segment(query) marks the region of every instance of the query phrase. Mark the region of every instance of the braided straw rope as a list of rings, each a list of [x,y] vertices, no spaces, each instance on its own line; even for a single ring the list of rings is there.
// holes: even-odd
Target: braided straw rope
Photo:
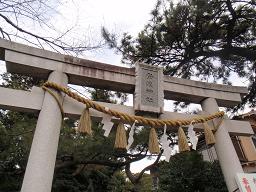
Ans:
[[[57,95],[48,88],[45,86],[41,87],[50,94],[51,94],[56,101],[58,105],[62,115],[62,118],[64,118],[64,111],[62,107],[62,105]]]
[[[133,123],[136,121],[140,124],[146,125],[152,127],[164,127],[164,125],[171,127],[183,126],[190,125],[191,123],[195,124],[199,123],[203,123],[212,120],[216,118],[220,118],[224,116],[224,112],[217,112],[211,115],[205,116],[201,116],[196,118],[190,119],[165,120],[155,119],[138,116],[131,115],[106,108],[103,106],[91,100],[87,99],[84,98],[64,87],[55,83],[51,82],[47,82],[43,84],[42,88],[45,90],[49,92],[50,90],[46,88],[51,88],[64,93],[70,97],[86,105],[87,108],[92,108],[103,113],[108,114],[117,118],[124,122]]]

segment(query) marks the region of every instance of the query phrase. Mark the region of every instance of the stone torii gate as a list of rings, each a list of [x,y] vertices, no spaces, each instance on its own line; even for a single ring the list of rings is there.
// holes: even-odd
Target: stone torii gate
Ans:
[[[100,88],[134,94],[134,106],[132,107],[121,105],[97,102],[106,107],[133,115],[138,114],[152,113],[157,115],[159,119],[185,119],[195,117],[198,115],[192,115],[163,111],[164,98],[179,101],[187,101],[193,103],[201,104],[203,110],[205,114],[213,113],[218,111],[220,107],[231,107],[236,105],[241,102],[241,97],[247,93],[247,88],[207,83],[171,77],[167,76],[163,76],[161,69],[155,67],[143,65],[137,65],[136,69],[115,66],[73,57],[31,47],[16,43],[0,39],[0,59],[6,61],[6,67],[8,72],[22,74],[46,79],[64,86],[68,84],[84,85],[96,88]],[[26,170],[21,191],[24,192],[50,192],[51,188],[57,151],[62,117],[61,112],[54,98],[48,93],[37,87],[33,87],[31,91],[23,91],[0,87],[0,108],[5,109],[28,112],[40,112],[37,123]],[[253,134],[253,130],[248,122],[225,119],[215,134],[216,143],[215,148],[229,192],[238,189],[235,179],[236,173],[242,173],[243,171],[229,134],[249,136]],[[73,117],[79,117],[84,107],[84,105],[67,97],[63,98],[61,94],[57,95],[63,99],[63,108],[66,116]],[[91,114],[93,120],[100,122],[102,114],[92,109]],[[157,81],[144,81],[152,78],[157,79]],[[203,128],[200,125],[196,125],[198,130]],[[218,122],[212,121],[213,125]]]

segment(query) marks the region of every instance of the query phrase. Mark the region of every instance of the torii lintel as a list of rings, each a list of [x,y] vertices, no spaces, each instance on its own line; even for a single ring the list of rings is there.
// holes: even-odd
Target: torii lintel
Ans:
[[[135,69],[111,65],[94,61],[79,58],[39,49],[16,43],[0,39],[0,52],[1,59],[5,61],[8,72],[28,75],[47,79],[51,71],[60,71],[67,74],[69,77],[69,83],[79,85],[83,85],[96,88],[100,88],[134,94],[135,88]],[[240,103],[243,96],[249,92],[246,87],[223,85],[190,80],[183,79],[167,76],[163,76],[163,82],[164,98],[172,100],[196,103],[200,104],[205,99],[210,97],[216,99],[219,107],[232,107]]]

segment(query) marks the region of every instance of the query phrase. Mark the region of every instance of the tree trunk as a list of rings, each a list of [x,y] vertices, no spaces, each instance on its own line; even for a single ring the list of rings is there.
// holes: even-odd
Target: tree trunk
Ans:
[[[140,182],[137,182],[133,184],[133,187],[132,192],[139,192],[140,190]]]

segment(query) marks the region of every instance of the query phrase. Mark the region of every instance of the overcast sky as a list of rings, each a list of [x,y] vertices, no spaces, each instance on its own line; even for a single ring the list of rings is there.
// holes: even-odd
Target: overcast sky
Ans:
[[[75,23],[77,32],[76,34],[79,39],[83,39],[85,35],[88,37],[88,41],[95,42],[101,39],[101,27],[104,26],[111,32],[122,35],[124,32],[128,32],[133,35],[137,35],[139,31],[141,31],[146,23],[150,18],[150,11],[153,9],[156,2],[155,0],[110,0],[106,1],[100,0],[76,0],[72,1],[68,1],[61,6],[59,10],[61,14],[58,19],[54,21],[57,25],[65,30],[65,26],[70,26]],[[103,50],[100,50],[85,54],[87,58],[117,65],[120,65],[120,55],[114,54],[112,50],[107,49]],[[63,16],[65,19],[65,23],[63,23]]]

